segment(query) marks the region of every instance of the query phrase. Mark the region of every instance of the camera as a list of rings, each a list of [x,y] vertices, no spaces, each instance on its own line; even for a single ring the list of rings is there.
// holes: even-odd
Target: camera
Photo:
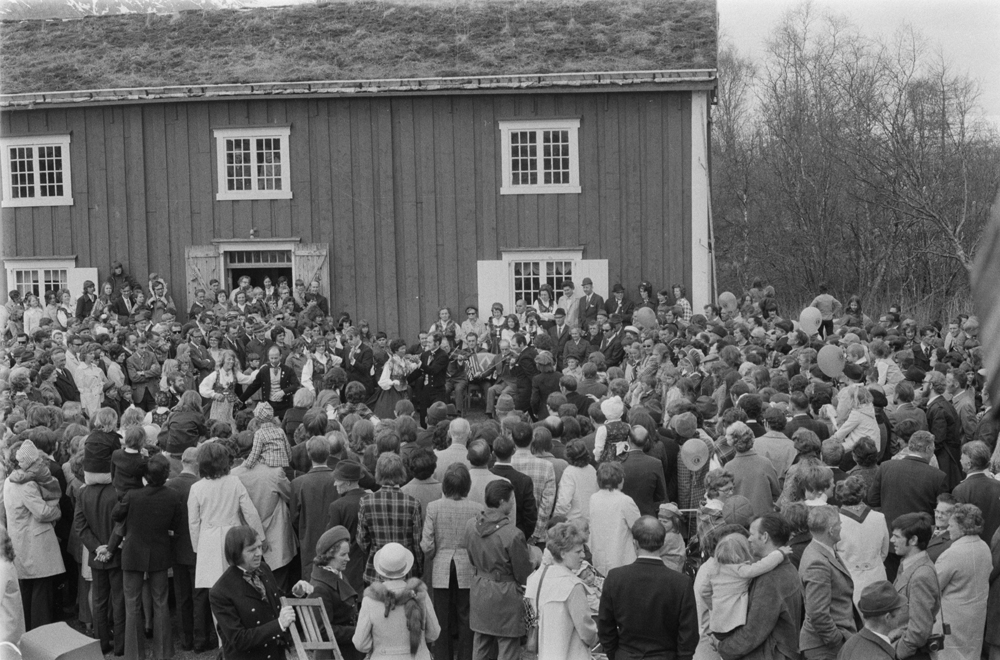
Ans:
[[[924,649],[929,652],[939,652],[945,648],[945,636],[951,634],[951,629],[949,624],[944,623],[942,633],[930,635],[927,639]]]

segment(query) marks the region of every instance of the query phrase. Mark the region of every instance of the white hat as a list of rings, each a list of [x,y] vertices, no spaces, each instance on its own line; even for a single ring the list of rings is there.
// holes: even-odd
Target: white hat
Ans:
[[[373,560],[373,568],[378,574],[387,579],[401,579],[405,577],[412,567],[414,562],[414,554],[399,543],[388,543],[375,553]]]

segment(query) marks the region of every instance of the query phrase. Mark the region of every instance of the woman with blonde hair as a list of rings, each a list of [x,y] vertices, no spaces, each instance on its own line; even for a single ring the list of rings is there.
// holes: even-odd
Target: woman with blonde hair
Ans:
[[[248,385],[253,382],[252,378],[239,371],[235,353],[230,350],[222,350],[215,370],[207,375],[199,385],[199,394],[204,398],[212,401],[209,419],[227,422],[235,429],[233,413],[234,403],[240,399],[235,392],[235,384]]]

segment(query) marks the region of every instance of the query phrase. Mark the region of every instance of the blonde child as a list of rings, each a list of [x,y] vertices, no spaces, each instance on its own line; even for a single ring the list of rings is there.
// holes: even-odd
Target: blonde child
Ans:
[[[8,478],[12,483],[22,484],[34,481],[38,486],[41,497],[49,504],[58,504],[62,493],[59,483],[51,473],[44,455],[35,445],[31,439],[24,441],[16,451],[15,456],[19,467],[11,472]]]
[[[709,578],[711,589],[711,607],[710,630],[717,635],[726,635],[736,628],[746,623],[749,584],[752,579],[769,572],[781,564],[785,556],[791,552],[790,548],[784,547],[755,562],[746,538],[739,534],[730,534],[718,542],[714,556],[716,563],[715,571]]]
[[[680,532],[681,526],[681,514],[677,506],[672,503],[664,503],[659,506],[658,519],[666,530],[665,541],[659,552],[661,559],[667,567],[682,573],[686,560],[686,545]]]
[[[610,460],[618,460],[617,456],[627,450],[627,445],[631,428],[622,418],[624,414],[624,404],[621,398],[616,396],[607,399],[600,404],[600,408],[606,419],[605,423],[597,429],[595,436],[595,444],[594,455],[598,462],[606,462]],[[622,443],[626,447],[621,447]]]

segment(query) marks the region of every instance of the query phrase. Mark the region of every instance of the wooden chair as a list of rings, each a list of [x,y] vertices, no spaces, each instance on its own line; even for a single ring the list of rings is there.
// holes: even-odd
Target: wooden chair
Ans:
[[[322,650],[332,651],[335,660],[344,660],[335,638],[328,616],[321,598],[312,598],[298,599],[281,597],[281,606],[293,606],[296,616],[295,624],[290,627],[298,660],[310,660],[314,655],[313,651]],[[328,639],[324,641],[324,628]]]

